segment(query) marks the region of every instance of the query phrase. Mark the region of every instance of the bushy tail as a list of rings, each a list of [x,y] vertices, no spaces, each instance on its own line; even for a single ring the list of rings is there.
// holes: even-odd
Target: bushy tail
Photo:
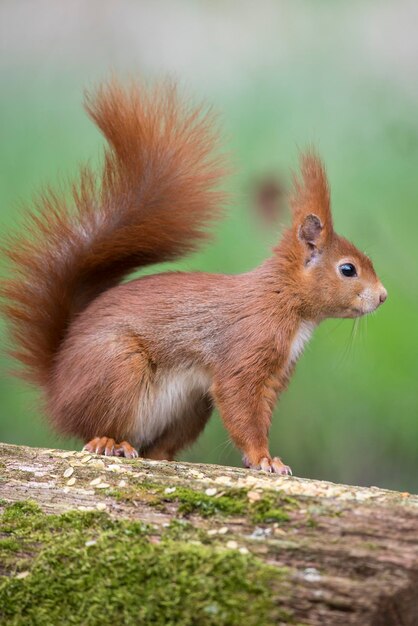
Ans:
[[[207,226],[218,215],[223,194],[217,189],[222,173],[222,162],[214,155],[217,139],[211,116],[181,103],[174,87],[166,85],[145,92],[137,84],[125,89],[113,81],[86,98],[86,109],[107,140],[102,171],[98,177],[88,166],[80,171],[80,180],[73,186],[70,202],[49,190],[39,196],[34,211],[27,214],[23,229],[7,241],[5,251],[12,264],[13,277],[2,285],[3,309],[9,322],[12,340],[17,347],[12,353],[24,366],[23,377],[42,386],[47,383],[53,361],[73,317],[100,293],[119,282],[128,273],[136,268],[177,258],[196,249],[208,235]]]

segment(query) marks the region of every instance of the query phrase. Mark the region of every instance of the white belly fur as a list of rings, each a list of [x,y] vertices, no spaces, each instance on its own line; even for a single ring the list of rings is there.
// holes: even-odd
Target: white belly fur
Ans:
[[[140,446],[151,444],[171,424],[182,417],[188,410],[193,411],[194,404],[208,392],[212,382],[211,378],[207,372],[201,368],[193,367],[194,368],[168,370],[161,372],[152,387],[146,395],[142,395],[138,409],[136,420],[136,430],[135,437]]]
[[[301,355],[307,342],[309,341],[316,326],[315,322],[309,321],[302,321],[292,341],[288,361],[288,367],[291,367],[298,359]]]

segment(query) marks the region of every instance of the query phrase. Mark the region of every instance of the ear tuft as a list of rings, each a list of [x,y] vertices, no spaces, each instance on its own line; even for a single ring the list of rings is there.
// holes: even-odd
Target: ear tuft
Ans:
[[[308,214],[304,219],[301,225],[300,225],[298,234],[300,239],[306,243],[316,247],[322,231],[323,229],[323,225],[321,221],[317,215],[313,214]]]
[[[293,192],[290,199],[293,215],[294,224],[300,224],[305,216],[314,215],[319,219],[324,231],[323,236],[327,238],[332,236],[333,229],[330,202],[330,193],[326,174],[324,166],[320,158],[311,150],[301,155],[300,162],[300,176],[294,176]]]

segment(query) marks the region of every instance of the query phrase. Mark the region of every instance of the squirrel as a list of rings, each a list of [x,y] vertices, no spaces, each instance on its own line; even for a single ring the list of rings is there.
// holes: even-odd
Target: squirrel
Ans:
[[[198,272],[164,272],[121,282],[133,270],[182,257],[194,250],[209,237],[208,226],[220,217],[225,195],[220,189],[226,166],[218,151],[219,135],[211,112],[183,103],[174,86],[165,84],[147,90],[135,82],[125,87],[114,78],[86,96],[85,109],[107,140],[100,177],[89,167],[82,168],[69,200],[62,194],[48,190],[37,197],[34,210],[29,210],[23,228],[8,237],[5,250],[13,269],[12,277],[3,282],[1,296],[11,338],[17,347],[12,353],[24,367],[20,374],[43,390],[45,412],[58,432],[80,438],[88,452],[107,455],[173,460],[178,452],[196,440],[216,406],[231,439],[242,453],[244,466],[288,476],[291,469],[269,451],[268,436],[274,405],[290,379],[296,363],[316,326],[326,318],[355,318],[374,311],[388,296],[368,257],[334,231],[328,182],[323,162],[312,148],[301,155],[300,173],[295,176],[289,201],[293,220],[269,258],[254,270],[236,276]]]

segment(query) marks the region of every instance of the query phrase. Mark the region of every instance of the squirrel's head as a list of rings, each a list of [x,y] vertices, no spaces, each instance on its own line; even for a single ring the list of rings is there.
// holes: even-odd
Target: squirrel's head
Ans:
[[[387,297],[387,293],[376,274],[370,259],[344,238],[336,234],[333,227],[328,183],[324,167],[320,159],[314,153],[307,153],[301,157],[301,177],[295,177],[291,203],[293,216],[291,233],[292,264],[301,302],[307,314],[316,318],[335,317],[354,318],[374,311]]]

